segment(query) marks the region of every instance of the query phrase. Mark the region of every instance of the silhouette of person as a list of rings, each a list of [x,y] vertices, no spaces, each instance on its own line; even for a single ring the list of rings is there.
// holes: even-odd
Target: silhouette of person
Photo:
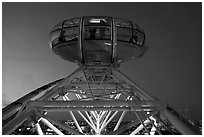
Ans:
[[[100,30],[100,35],[101,39],[104,39],[105,35],[106,27],[105,28],[106,22],[104,20],[100,20],[100,25],[104,26],[105,27],[101,27]]]
[[[105,27],[101,27],[100,30],[100,35],[101,39],[104,39],[105,35],[106,28]]]
[[[91,27],[89,31],[90,35],[90,39],[95,39],[96,32],[96,28],[92,27],[92,29]]]
[[[60,32],[59,39],[58,37],[59,42],[63,42],[66,41],[65,36],[65,30],[63,30]]]

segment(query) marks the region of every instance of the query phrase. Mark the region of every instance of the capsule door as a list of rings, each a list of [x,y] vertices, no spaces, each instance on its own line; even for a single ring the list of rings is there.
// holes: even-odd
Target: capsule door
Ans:
[[[98,18],[91,17],[87,17],[84,19],[83,34],[83,41],[82,39],[83,53],[84,63],[88,65],[98,65],[96,64],[105,65],[109,65],[111,62],[112,50],[111,31],[111,21],[109,17],[96,17]]]

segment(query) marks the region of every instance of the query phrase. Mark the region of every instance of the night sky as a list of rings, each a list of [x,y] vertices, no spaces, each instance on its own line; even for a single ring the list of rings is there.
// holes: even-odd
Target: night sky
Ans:
[[[128,19],[135,22],[144,29],[146,36],[146,44],[149,48],[143,58],[132,60],[121,65],[120,70],[145,89],[148,93],[161,100],[167,100],[168,104],[180,113],[194,119],[201,119],[202,113],[202,3],[129,3],[98,3],[2,3],[2,80],[2,102],[4,106],[12,102],[33,90],[55,80],[65,77],[74,71],[78,65],[61,59],[52,52],[49,45],[49,32],[54,25],[68,18],[92,15],[104,15]]]

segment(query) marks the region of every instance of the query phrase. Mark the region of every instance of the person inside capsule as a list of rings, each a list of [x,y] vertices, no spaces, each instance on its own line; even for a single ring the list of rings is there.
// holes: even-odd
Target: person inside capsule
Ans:
[[[60,42],[65,42],[66,40],[65,34],[65,30],[61,30],[58,40]]]
[[[84,29],[85,31],[85,35],[84,39],[89,40],[101,40],[110,38],[110,28],[106,26],[108,25],[106,20],[102,18],[103,19],[93,18],[87,21],[86,22]]]

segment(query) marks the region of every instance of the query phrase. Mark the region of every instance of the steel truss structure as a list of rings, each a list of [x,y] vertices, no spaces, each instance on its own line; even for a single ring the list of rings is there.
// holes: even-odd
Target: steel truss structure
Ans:
[[[151,96],[143,89],[121,72],[116,68],[112,66],[110,67],[91,67],[81,66],[69,76],[46,85],[31,92],[9,105],[3,109],[3,129],[2,127],[3,134],[11,134],[23,124],[27,122],[26,126],[32,123],[33,127],[40,136],[51,130],[55,134],[64,135],[65,133],[78,135],[89,134],[96,134],[94,135],[106,134],[111,135],[128,133],[132,135],[139,134],[146,134],[150,135],[157,134],[165,134],[167,130],[169,134],[201,134],[192,125],[187,122],[166,104]],[[61,116],[59,113],[65,113],[69,121],[71,118],[74,123],[75,128],[59,120]],[[86,133],[79,121],[85,122],[90,129],[89,133]],[[47,128],[47,130],[43,129],[44,124]],[[113,127],[109,128],[112,123]]]
[[[3,109],[3,126],[2,128],[3,134],[22,134],[23,130],[27,134],[33,133],[41,135],[46,134],[57,134],[61,135],[66,134],[84,135],[89,134],[99,135],[104,134],[108,135],[125,134],[135,135],[136,134],[145,134],[149,135],[160,134],[201,134],[196,129],[165,103],[163,103],[150,95],[142,88],[121,72],[117,68],[124,62],[134,58],[138,58],[142,57],[148,46],[144,46],[145,36],[144,32],[138,25],[131,21],[123,19],[105,16],[86,16],[84,17],[71,18],[63,21],[55,26],[50,33],[50,44],[52,51],[63,59],[80,64],[79,68],[67,77],[48,84],[31,92],[4,108]]]

